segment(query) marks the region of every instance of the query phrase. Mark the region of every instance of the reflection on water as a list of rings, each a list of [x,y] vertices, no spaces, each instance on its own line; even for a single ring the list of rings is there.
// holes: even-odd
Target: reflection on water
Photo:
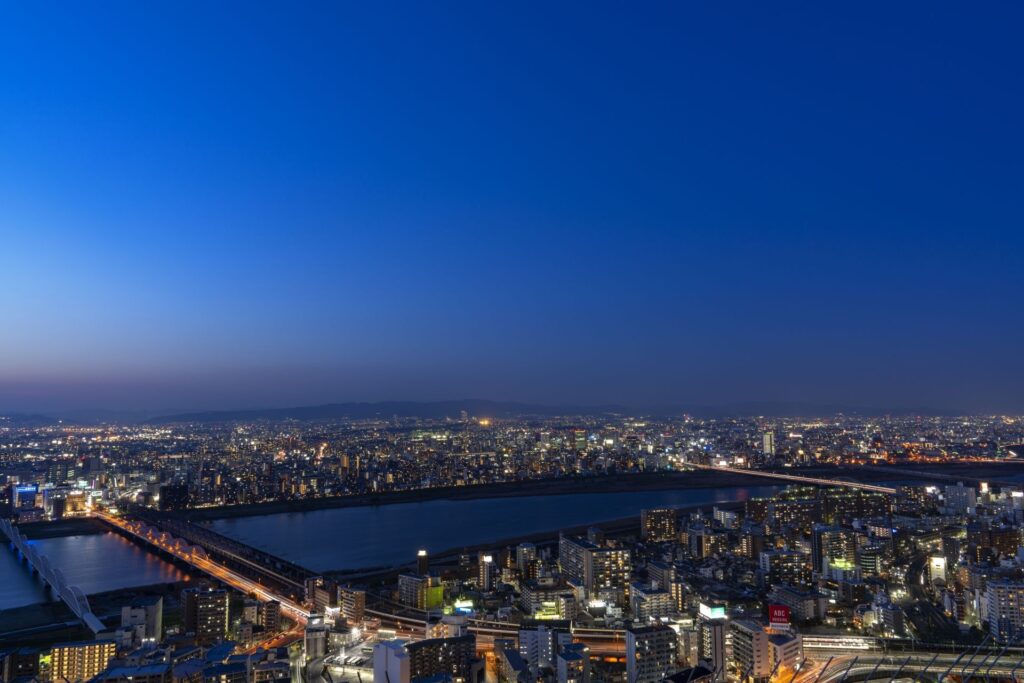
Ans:
[[[508,538],[639,515],[641,509],[664,506],[679,507],[745,500],[752,496],[770,495],[782,488],[775,486],[555,495],[455,501],[449,500],[321,510],[216,520],[211,524],[214,530],[317,571],[392,565],[411,561],[417,549],[424,548],[436,552],[464,545],[475,545]]]
[[[78,586],[86,595],[124,588],[183,580],[186,576],[180,569],[117,534],[109,533],[54,538],[31,541],[64,575],[69,584]],[[8,543],[0,549],[0,609],[28,605],[53,599],[38,576],[32,575]]]

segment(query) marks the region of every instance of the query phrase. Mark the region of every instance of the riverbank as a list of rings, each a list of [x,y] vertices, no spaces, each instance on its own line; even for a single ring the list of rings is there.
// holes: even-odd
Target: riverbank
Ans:
[[[542,479],[467,486],[438,487],[405,491],[393,491],[369,494],[328,497],[195,509],[179,513],[191,521],[199,521],[352,507],[375,506],[448,500],[469,500],[584,493],[606,493],[685,488],[715,488],[738,485],[758,486],[766,484],[763,478],[739,476],[711,471],[690,472],[662,472]]]
[[[461,554],[474,554],[480,551],[492,551],[503,548],[511,548],[523,543],[532,543],[539,547],[556,546],[560,535],[577,536],[585,535],[590,528],[597,527],[608,537],[618,538],[640,535],[640,516],[635,515],[616,519],[543,531],[529,534],[507,537],[483,543],[452,547],[430,555],[430,563],[432,567],[454,565]],[[335,570],[322,573],[326,576],[345,581],[359,581],[372,584],[395,579],[398,574],[415,566],[415,561],[404,564],[346,570]],[[725,502],[687,506],[676,508],[677,514],[681,516],[688,515],[699,510],[709,511],[713,508],[736,511],[743,510],[745,501]]]
[[[443,500],[463,500],[584,493],[604,493],[765,485],[765,478],[740,474],[701,470],[697,471],[666,471],[608,475],[554,478],[453,487],[442,487],[359,495],[328,497],[193,509],[178,514],[192,521],[200,521],[350,507],[375,506]],[[913,464],[897,466],[843,467],[821,466],[778,469],[782,473],[871,483],[911,478],[926,481],[958,477],[968,483],[1024,475],[1024,462],[1004,463],[963,463]]]
[[[94,638],[94,634],[81,624],[63,601],[53,601],[0,610],[0,648],[29,646]],[[92,594],[88,598],[92,611],[109,627],[120,624],[121,607],[128,604],[137,597],[158,595],[164,598],[164,627],[177,625],[178,619],[177,602],[181,591],[194,583],[194,578],[183,581],[153,584]]]
[[[78,517],[51,521],[26,523],[18,525],[18,530],[30,540],[36,540],[69,536],[78,536],[105,533],[109,531],[99,520],[89,517]]]

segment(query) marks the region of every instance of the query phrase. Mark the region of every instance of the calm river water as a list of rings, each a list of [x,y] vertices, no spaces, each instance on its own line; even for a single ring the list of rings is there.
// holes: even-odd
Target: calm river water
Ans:
[[[468,500],[444,500],[376,506],[341,508],[214,520],[213,530],[318,572],[399,564],[413,560],[417,549],[425,548],[432,552],[504,539],[639,515],[641,509],[664,506],[678,507],[740,501],[750,497],[769,495],[783,488],[778,486],[699,489],[534,496]]]
[[[183,580],[185,575],[180,569],[119,535],[109,533],[42,539],[31,542],[61,570],[68,582],[81,588],[86,595],[131,587]],[[0,609],[5,609],[52,600],[39,577],[31,574],[8,543],[4,543],[0,550]]]

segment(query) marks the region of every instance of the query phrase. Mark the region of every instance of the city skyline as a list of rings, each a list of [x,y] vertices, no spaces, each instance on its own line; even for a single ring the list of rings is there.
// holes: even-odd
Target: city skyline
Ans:
[[[1024,413],[1019,338],[1021,207],[1023,99],[1015,34],[1022,8],[1007,3],[969,10],[941,2],[882,7],[651,5],[642,12],[610,4],[527,7],[461,6],[454,12],[414,4],[389,10],[351,5],[170,7],[67,3],[44,14],[27,5],[8,7],[0,34],[4,80],[0,196],[4,202],[0,411],[11,412],[139,411],[146,413],[297,406],[349,401],[486,399],[544,404],[697,405],[776,403],[964,413]]]

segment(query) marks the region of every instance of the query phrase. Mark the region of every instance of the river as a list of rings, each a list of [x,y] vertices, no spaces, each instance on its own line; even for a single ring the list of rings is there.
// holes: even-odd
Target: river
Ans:
[[[781,486],[723,488],[533,496],[466,500],[437,500],[424,502],[340,508],[214,520],[212,529],[316,571],[366,568],[412,562],[417,549],[425,548],[434,553],[457,547],[479,545],[506,539],[635,516],[644,508],[702,506],[745,500],[749,497],[771,495]],[[130,587],[177,581],[185,577],[180,569],[115,533],[46,538],[31,542],[62,571],[70,584],[79,586],[87,595]],[[6,543],[0,551],[0,610],[51,600],[38,577],[32,576]]]
[[[86,595],[138,586],[179,581],[186,575],[175,566],[117,534],[109,533],[81,535],[42,539],[30,542],[58,568],[62,571],[69,584],[78,586]],[[38,576],[32,575],[8,543],[4,543],[0,551],[0,610],[43,602],[53,599]]]
[[[417,549],[424,548],[434,553],[462,546],[473,546],[501,540],[639,515],[644,508],[706,505],[709,509],[713,504],[745,500],[749,497],[772,495],[783,487],[777,486],[744,487],[510,497],[489,499],[449,500],[329,509],[214,520],[210,527],[218,532],[318,572],[395,565],[413,561]]]

